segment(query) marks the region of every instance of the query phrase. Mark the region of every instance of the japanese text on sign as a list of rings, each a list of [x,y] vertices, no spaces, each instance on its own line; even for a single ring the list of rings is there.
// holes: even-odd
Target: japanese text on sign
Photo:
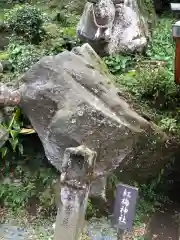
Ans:
[[[131,193],[132,192],[128,192],[126,188],[123,193],[123,198],[121,202],[121,206],[122,205],[120,209],[120,211],[119,222],[127,224],[126,223],[126,215],[128,212],[128,208],[130,203]]]
[[[132,227],[132,224],[135,216],[135,212],[136,202],[138,195],[138,189],[130,186],[129,185],[119,184],[117,187],[115,203],[114,208],[114,224],[118,226],[118,228],[125,230],[129,229],[129,231]]]

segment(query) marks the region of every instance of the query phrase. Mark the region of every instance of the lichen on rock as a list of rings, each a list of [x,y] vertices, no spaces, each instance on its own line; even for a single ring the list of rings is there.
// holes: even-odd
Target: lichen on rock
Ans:
[[[83,144],[92,150],[97,152],[97,159],[95,171],[95,175],[98,180],[96,184],[100,183],[99,178],[107,175],[114,169],[121,166],[122,170],[131,169],[136,176],[144,180],[151,178],[157,174],[159,170],[168,160],[167,158],[170,153],[166,147],[166,143],[168,136],[161,131],[150,122],[139,115],[118,93],[107,73],[102,74],[103,68],[98,57],[91,47],[83,46],[70,52],[66,51],[56,56],[48,56],[43,58],[32,67],[22,78],[20,82],[24,82],[21,88],[21,98],[20,105],[24,113],[29,119],[31,123],[38,135],[43,145],[48,160],[61,172],[63,155],[66,148],[71,147],[76,147]],[[153,162],[151,156],[153,152],[154,156]],[[141,174],[143,171],[150,174]],[[94,56],[93,61],[91,56]],[[96,187],[93,191],[96,192]]]

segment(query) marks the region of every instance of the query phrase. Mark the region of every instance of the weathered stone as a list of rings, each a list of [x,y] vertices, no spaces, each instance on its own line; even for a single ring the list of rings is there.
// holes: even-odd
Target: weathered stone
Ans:
[[[97,55],[87,43],[80,48],[75,49],[71,52],[66,51],[56,56],[48,56],[43,58],[37,63],[23,76],[22,80],[24,83],[21,88],[21,99],[20,106],[31,122],[39,137],[44,147],[45,153],[49,161],[61,172],[63,155],[66,148],[79,146],[83,144],[97,153],[95,176],[104,176],[120,165],[122,169],[131,168],[136,176],[145,180],[154,177],[162,166],[166,163],[168,154],[165,143],[168,138],[165,134],[155,128],[153,124],[149,122],[136,113],[125,101],[119,94],[108,75],[103,70],[104,66]],[[153,160],[151,155],[153,151]]]
[[[4,128],[0,127],[0,149],[8,139],[9,135],[8,131]]]
[[[3,66],[1,62],[0,63],[0,73],[3,73]]]
[[[7,29],[7,26],[3,23],[5,22],[0,21],[0,50],[4,50],[6,46],[7,46],[9,42],[9,38],[10,34]]]
[[[0,65],[0,73],[1,71],[1,65],[2,67],[2,72],[12,71],[13,69],[12,63],[11,63],[7,60],[1,60]]]
[[[8,139],[9,135],[9,133],[7,129],[1,126],[0,129],[0,149]],[[1,125],[4,121],[4,114],[1,110],[0,112],[0,123]]]
[[[125,0],[121,1],[115,0],[100,0],[95,3],[90,2],[86,3],[83,14],[78,25],[77,30],[77,34],[81,40],[89,43],[95,50],[95,51],[101,55],[121,53],[127,53],[142,52],[145,48],[147,46],[149,34],[148,31],[148,25],[146,21],[147,20],[140,11],[138,4],[138,1],[130,0]]]

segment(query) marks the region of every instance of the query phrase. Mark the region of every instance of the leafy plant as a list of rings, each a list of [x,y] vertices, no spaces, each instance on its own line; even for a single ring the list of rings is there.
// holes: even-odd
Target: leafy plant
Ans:
[[[17,6],[13,8],[6,13],[4,18],[7,25],[10,31],[18,36],[23,36],[23,38],[29,41],[34,43],[38,43],[42,38],[44,35],[43,22],[44,22],[42,13],[38,8],[26,4],[24,5]]]
[[[20,109],[17,108],[14,113],[12,117],[12,118],[8,124],[1,124],[1,127],[8,131],[9,135],[8,141],[10,144],[14,152],[18,149],[18,151],[21,153],[19,154],[23,154],[23,147],[21,143],[19,141],[19,136],[21,129],[22,123],[19,121],[21,112],[20,113]],[[2,155],[2,157],[3,159],[6,155],[9,147],[5,146],[1,148],[0,151]]]
[[[168,62],[168,70],[172,70],[173,68],[174,48],[174,43],[171,30],[174,19],[164,18],[162,18],[159,23],[157,27],[153,29],[153,32],[152,39],[148,47],[147,56],[152,59],[157,60],[161,60],[166,62],[167,64]],[[163,29],[163,31],[160,30]]]
[[[27,144],[24,143],[24,154],[19,156],[16,152],[12,155],[17,157],[13,160],[10,148],[5,162],[0,162],[1,169],[1,173],[0,196],[0,202],[7,207],[15,211],[20,208],[23,208],[28,205],[30,201],[34,201],[35,200],[38,204],[38,209],[45,213],[49,211],[51,212],[56,208],[55,201],[55,195],[58,193],[54,191],[53,186],[54,179],[57,179],[59,175],[51,166],[47,166],[44,162],[43,151],[40,155],[30,149],[28,143],[32,143],[27,138]],[[31,152],[31,157],[28,153],[30,152]]]
[[[173,80],[173,76],[172,72],[167,70],[165,67],[159,66],[154,67],[154,66],[150,64],[142,66],[138,66],[138,64],[134,70],[117,77],[117,82],[121,85],[123,85],[126,89],[128,91],[138,98],[142,100],[144,99],[144,100],[148,101],[149,104],[152,108],[153,104],[156,108],[164,108],[171,107],[171,108],[175,106],[175,103],[178,103],[179,93],[178,95],[178,90],[175,85]]]
[[[171,118],[165,117],[167,118],[163,118],[160,122],[161,123],[159,123],[162,129],[173,133],[174,131],[175,133],[178,127],[177,126],[177,120],[173,118]]]
[[[67,26],[70,25],[70,24],[67,14],[61,10],[61,11],[55,13],[55,16],[53,18],[54,21],[56,21],[63,26]]]
[[[55,55],[60,53],[66,50],[71,51],[73,47],[79,46],[79,40],[75,37],[68,36],[66,35],[62,35],[62,36],[56,39],[50,41],[50,43],[48,47],[47,45],[46,54],[49,55]]]
[[[44,54],[42,50],[37,48],[36,47],[36,46],[29,44],[24,45],[23,43],[19,41],[20,42],[11,41],[9,45],[7,50],[9,57],[9,61],[12,65],[14,70],[18,72],[22,72],[28,70],[29,67],[40,59]]]
[[[115,74],[120,73],[127,71],[127,69],[131,67],[132,65],[132,58],[129,56],[115,55],[117,56],[109,56],[104,58],[104,60],[109,69],[111,73]]]

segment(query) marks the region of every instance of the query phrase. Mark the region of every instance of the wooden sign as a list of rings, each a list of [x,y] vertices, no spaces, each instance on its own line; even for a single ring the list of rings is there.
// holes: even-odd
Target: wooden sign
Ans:
[[[123,184],[119,184],[117,187],[116,191],[116,195],[114,208],[113,221],[113,225],[115,225],[118,229],[127,230],[131,230],[133,225],[133,221],[135,217],[136,204],[138,196],[138,188],[133,187],[128,185]]]

